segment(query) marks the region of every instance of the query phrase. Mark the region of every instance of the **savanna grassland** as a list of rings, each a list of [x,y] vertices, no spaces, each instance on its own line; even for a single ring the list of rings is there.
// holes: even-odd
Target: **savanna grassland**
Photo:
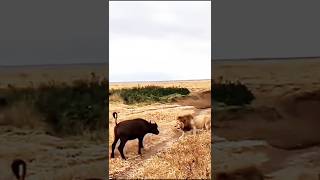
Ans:
[[[224,83],[234,87],[234,83],[238,81],[242,84],[253,94],[254,98],[250,103],[243,105],[228,105],[214,101],[214,110],[215,118],[213,131],[214,133],[214,173],[225,172],[231,174],[236,171],[238,177],[248,177],[244,179],[253,179],[257,174],[253,171],[250,172],[247,170],[253,167],[258,169],[258,172],[268,179],[300,180],[305,179],[317,179],[320,171],[319,156],[320,149],[319,148],[320,141],[319,130],[320,85],[320,63],[319,59],[300,59],[276,60],[244,60],[218,61],[214,62],[215,81]],[[234,91],[239,95],[239,90]]]
[[[106,121],[106,104],[105,100],[107,96],[106,88],[108,83],[106,80],[107,68],[106,64],[81,64],[77,65],[64,65],[30,66],[0,67],[0,140],[1,144],[0,155],[0,169],[1,179],[12,179],[13,177],[10,167],[12,160],[18,158],[23,159],[27,164],[27,172],[26,179],[56,179],[67,180],[81,178],[101,178],[105,177],[105,171],[107,157],[105,140],[107,127]]]
[[[200,178],[207,179],[211,177],[211,131],[207,131],[201,132],[195,135],[188,135],[181,139],[177,139],[181,136],[181,132],[174,128],[178,116],[193,113],[200,117],[205,116],[211,117],[211,85],[210,80],[201,80],[197,81],[179,81],[157,82],[116,83],[110,83],[109,122],[109,148],[111,151],[111,145],[114,138],[113,130],[115,123],[111,112],[118,112],[118,122],[135,118],[141,118],[158,123],[159,135],[155,135],[147,134],[144,140],[144,148],[142,151],[142,156],[138,155],[138,140],[128,141],[124,150],[127,160],[122,160],[116,147],[115,154],[115,158],[110,158],[110,151],[109,153],[109,176],[112,178],[117,178],[121,179],[125,178],[164,179],[179,179],[192,178],[190,179]],[[146,93],[139,92],[145,96],[140,96],[135,92],[139,88],[143,90],[147,89],[153,92],[151,97]],[[135,95],[134,97],[127,97],[126,89],[130,89],[131,93]],[[140,102],[132,103],[132,101],[139,101],[143,98],[144,102]],[[190,93],[184,94],[186,88]],[[170,91],[173,92],[169,95],[165,94]],[[131,91],[133,87],[135,91]]]

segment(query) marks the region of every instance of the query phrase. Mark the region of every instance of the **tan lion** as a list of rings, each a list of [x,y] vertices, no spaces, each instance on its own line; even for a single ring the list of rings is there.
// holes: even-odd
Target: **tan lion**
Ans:
[[[199,115],[195,117],[193,115],[189,114],[188,115],[180,116],[177,117],[177,123],[174,127],[182,131],[182,135],[179,137],[181,138],[184,136],[185,132],[190,131],[192,130],[193,134],[196,134],[196,131],[205,129],[206,130],[210,130],[211,128],[211,116],[207,115]]]

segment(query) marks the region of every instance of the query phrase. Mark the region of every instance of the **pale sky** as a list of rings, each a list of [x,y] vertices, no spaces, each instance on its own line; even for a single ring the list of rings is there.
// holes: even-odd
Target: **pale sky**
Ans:
[[[206,79],[210,79],[211,73],[211,1],[145,1],[147,2],[140,1],[109,1],[109,74],[110,82],[129,81],[149,81],[172,80]]]
[[[229,1],[222,0],[218,1],[214,1],[212,13],[213,13],[213,32],[212,36],[213,40],[213,59],[265,58],[292,57],[320,56],[319,45],[320,47],[320,24],[318,23],[320,15],[319,6],[320,8],[320,1],[307,1],[277,0],[259,1],[251,0]]]
[[[95,0],[90,1],[86,0],[70,0],[66,1],[62,0],[47,1],[39,0],[18,1],[6,0],[0,0],[0,20],[1,24],[0,33],[0,66],[7,65],[30,65],[53,64],[94,63],[107,63],[107,19],[108,21],[106,2]]]

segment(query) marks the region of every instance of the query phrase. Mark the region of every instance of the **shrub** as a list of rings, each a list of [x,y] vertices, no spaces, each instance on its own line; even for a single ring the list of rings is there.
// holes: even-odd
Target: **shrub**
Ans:
[[[235,82],[219,82],[217,83],[213,83],[213,92],[214,92],[212,97],[214,102],[215,101],[216,101],[224,103],[227,105],[241,105],[250,104],[255,98],[253,94],[245,85],[239,82],[233,83]]]
[[[168,102],[173,100],[173,96],[184,96],[189,94],[190,92],[187,88],[169,87],[166,88],[158,86],[144,86],[146,87],[141,87],[127,88],[121,89],[111,90],[110,94],[113,95],[118,94],[123,100],[125,104],[129,104],[151,102]]]
[[[105,130],[106,126],[105,118],[106,116],[106,107],[105,103],[106,95],[106,86],[105,79],[100,81],[92,74],[93,78],[90,80],[76,80],[70,86],[65,83],[58,83],[54,81],[50,81],[46,83],[42,83],[39,87],[35,88],[31,87],[25,88],[19,88],[10,87],[8,95],[8,101],[12,103],[19,102],[24,102],[35,109],[44,116],[46,123],[50,125],[57,134],[62,135],[77,135],[82,134],[86,131]]]

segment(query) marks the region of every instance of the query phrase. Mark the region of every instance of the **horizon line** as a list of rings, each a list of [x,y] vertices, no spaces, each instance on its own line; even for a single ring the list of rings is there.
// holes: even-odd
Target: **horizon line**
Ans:
[[[23,67],[38,66],[56,66],[71,65],[86,65],[101,64],[109,64],[106,62],[89,62],[83,63],[79,62],[81,63],[59,63],[53,64],[55,63],[45,64],[28,64],[20,65],[22,64],[18,65],[20,64],[16,65],[0,65],[0,67]]]
[[[320,59],[320,56],[292,56],[290,57],[261,57],[245,58],[216,58],[218,59],[213,58],[210,60],[215,61],[226,61],[243,60],[288,60],[293,59],[291,60],[300,59],[307,59],[305,60],[314,59]]]
[[[132,81],[109,81],[109,83],[138,83],[153,82],[161,82],[176,81],[195,81],[208,80],[212,80],[210,79],[178,79],[176,80],[148,80]]]

